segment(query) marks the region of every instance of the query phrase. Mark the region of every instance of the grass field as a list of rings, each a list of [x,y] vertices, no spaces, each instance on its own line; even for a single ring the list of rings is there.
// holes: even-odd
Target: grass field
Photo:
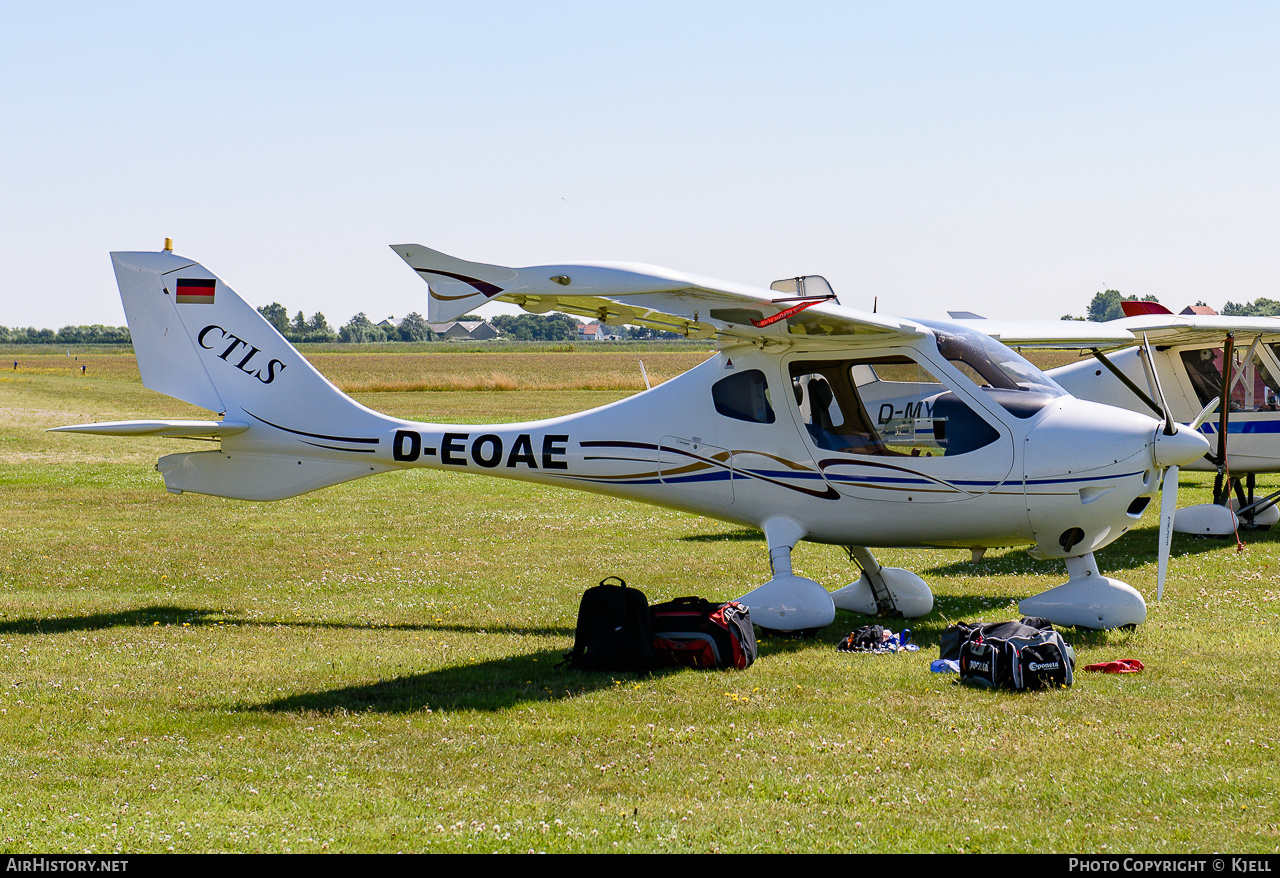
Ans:
[[[96,420],[209,414],[142,389],[131,354],[71,351],[71,356],[17,352],[20,370],[0,370],[0,844],[6,852],[399,851],[1276,852],[1280,840],[1276,793],[1279,545],[1273,532],[1242,533],[1247,547],[1177,536],[1165,598],[1155,602],[1155,516],[1098,555],[1102,571],[1130,582],[1148,597],[1149,622],[1134,631],[1065,632],[1084,663],[1139,657],[1141,675],[1078,674],[1073,689],[1022,695],[973,691],[927,669],[950,622],[1017,618],[1016,600],[1066,579],[1062,566],[999,550],[975,566],[964,551],[881,551],[880,561],[921,572],[937,594],[935,613],[910,625],[923,650],[889,657],[837,653],[836,640],[869,620],[844,613],[815,639],[765,639],[757,663],[744,672],[670,672],[644,679],[570,672],[556,665],[571,643],[580,592],[609,574],[621,575],[656,601],[691,593],[728,600],[764,580],[769,565],[760,535],[687,514],[514,482],[422,471],[387,475],[268,505],[166,493],[154,460],[189,444],[44,433],[51,426]],[[620,353],[315,354],[318,367],[367,406],[412,419],[498,421],[555,415],[611,401],[641,388],[638,358],[654,381],[673,376],[706,355],[686,350]],[[854,576],[841,549],[803,544],[795,553],[796,570],[835,588]],[[1185,474],[1182,503],[1207,501],[1209,481]]]

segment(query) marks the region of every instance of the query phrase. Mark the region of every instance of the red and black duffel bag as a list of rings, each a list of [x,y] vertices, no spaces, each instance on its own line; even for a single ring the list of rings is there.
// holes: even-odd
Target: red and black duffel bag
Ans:
[[[713,603],[697,597],[684,597],[650,607],[650,613],[655,659],[659,665],[683,666],[701,669],[728,668],[744,669],[754,662],[757,652],[756,641],[748,609],[737,602]]]

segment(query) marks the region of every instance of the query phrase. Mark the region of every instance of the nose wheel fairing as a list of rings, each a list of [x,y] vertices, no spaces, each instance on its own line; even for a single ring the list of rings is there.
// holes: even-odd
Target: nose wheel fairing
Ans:
[[[1100,629],[1135,626],[1145,621],[1147,613],[1145,601],[1137,591],[1126,583],[1101,575],[1092,552],[1082,556],[1064,559],[1067,566],[1069,578],[1067,582],[1019,602],[1019,611],[1025,615],[1044,618],[1056,625]]]

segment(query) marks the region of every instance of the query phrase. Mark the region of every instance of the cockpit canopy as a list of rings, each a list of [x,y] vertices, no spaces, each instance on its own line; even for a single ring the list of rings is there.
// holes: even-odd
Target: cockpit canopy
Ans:
[[[943,322],[917,321],[933,330],[940,354],[953,366],[976,384],[994,401],[1015,417],[1028,418],[1036,414],[1051,400],[1068,394],[1060,385],[1015,351],[1001,344],[987,335],[965,327]]]

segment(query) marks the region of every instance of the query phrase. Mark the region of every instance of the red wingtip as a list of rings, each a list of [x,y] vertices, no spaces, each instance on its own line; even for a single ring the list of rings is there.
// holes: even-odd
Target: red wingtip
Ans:
[[[1170,310],[1157,302],[1124,300],[1120,303],[1125,316],[1130,317],[1134,316],[1155,314],[1172,315]]]

